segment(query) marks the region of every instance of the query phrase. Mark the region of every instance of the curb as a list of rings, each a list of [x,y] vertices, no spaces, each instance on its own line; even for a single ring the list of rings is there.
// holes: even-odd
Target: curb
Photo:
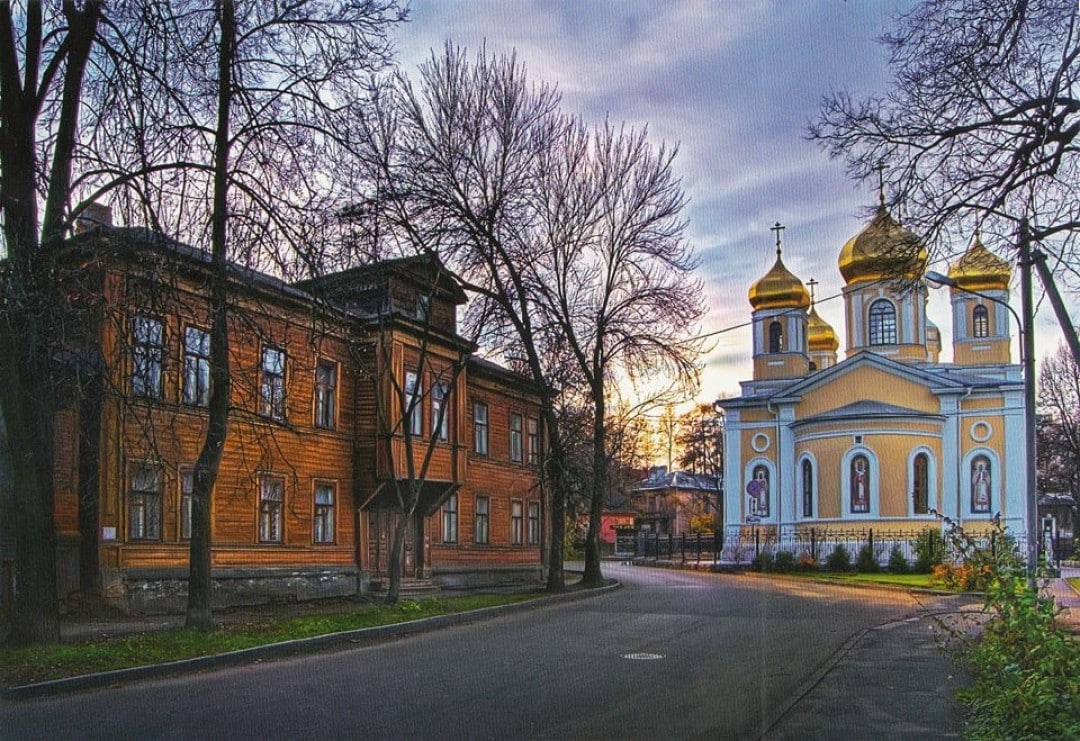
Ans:
[[[0,698],[8,700],[22,700],[56,695],[128,682],[238,666],[263,661],[314,653],[345,644],[365,644],[388,638],[415,634],[569,602],[605,594],[620,588],[622,583],[615,581],[605,586],[545,596],[532,600],[375,627],[365,628],[270,644],[224,653],[157,664],[86,674],[0,689]]]

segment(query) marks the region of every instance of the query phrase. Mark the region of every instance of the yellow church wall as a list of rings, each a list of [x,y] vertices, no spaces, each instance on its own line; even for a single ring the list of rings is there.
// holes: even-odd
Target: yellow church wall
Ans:
[[[745,423],[766,422],[775,422],[775,415],[764,409],[748,409],[741,411],[740,420]]]
[[[806,418],[863,399],[872,399],[878,402],[934,413],[940,411],[940,403],[937,397],[922,385],[871,367],[863,367],[843,375],[832,382],[811,391],[804,395],[797,408],[797,418]]]
[[[842,501],[844,477],[850,474],[843,466],[844,457],[853,448],[853,435],[862,435],[862,446],[873,452],[878,468],[879,516],[885,518],[906,518],[908,514],[908,501],[911,475],[908,469],[912,450],[918,447],[928,448],[938,465],[936,469],[936,482],[932,488],[937,494],[938,500],[930,502],[930,506],[940,509],[941,504],[939,500],[942,484],[940,427],[932,423],[907,422],[890,425],[893,430],[903,430],[905,434],[875,434],[873,430],[880,425],[880,422],[842,423],[814,428],[814,436],[834,433],[835,436],[821,437],[796,444],[796,460],[804,452],[809,452],[817,462],[818,498],[818,519],[840,519],[845,511],[846,503]]]
[[[985,396],[981,397],[969,397],[961,402],[961,409],[965,411],[971,410],[992,409],[997,409],[1003,407],[1003,399],[999,396]]]

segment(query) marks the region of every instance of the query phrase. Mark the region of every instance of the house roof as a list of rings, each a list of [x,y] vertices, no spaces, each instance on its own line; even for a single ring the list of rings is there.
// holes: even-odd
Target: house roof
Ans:
[[[929,414],[920,410],[869,400],[861,400],[856,402],[832,409],[794,422],[793,426],[817,422],[852,419],[897,418],[897,417],[910,418],[916,417],[926,419],[941,420],[945,419],[941,415]]]
[[[651,476],[634,487],[634,492],[668,489],[684,489],[704,491],[720,491],[721,487],[716,477],[682,471],[675,471],[666,474]]]

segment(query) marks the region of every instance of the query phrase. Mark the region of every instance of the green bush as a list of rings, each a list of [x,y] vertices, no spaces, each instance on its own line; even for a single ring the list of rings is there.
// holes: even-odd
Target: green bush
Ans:
[[[1080,643],[1056,623],[1054,599],[1031,587],[1015,542],[997,525],[997,549],[981,548],[959,528],[947,520],[949,544],[963,558],[963,569],[978,575],[981,588],[985,590],[984,609],[990,617],[976,637],[962,646],[960,659],[972,679],[971,684],[956,694],[968,713],[968,723],[964,736],[975,739],[1024,738],[1080,738]]]
[[[829,571],[834,571],[838,572],[851,570],[851,558],[849,552],[843,544],[838,544],[826,560],[826,569]]]
[[[881,571],[880,565],[875,557],[872,546],[866,543],[859,551],[856,561],[855,567],[856,571],[864,573],[877,573]]]
[[[943,561],[945,546],[945,537],[939,532],[931,530],[925,530],[915,543],[916,560],[913,569],[915,573],[928,574],[932,572],[935,566],[940,565]]]
[[[890,573],[897,574],[905,574],[910,572],[910,566],[899,545],[894,545],[890,553],[887,568]]]
[[[774,558],[772,553],[764,550],[752,559],[751,564],[751,569],[761,572],[768,572],[774,570]]]
[[[777,572],[786,573],[796,570],[797,565],[794,553],[784,550],[776,553],[774,567]]]

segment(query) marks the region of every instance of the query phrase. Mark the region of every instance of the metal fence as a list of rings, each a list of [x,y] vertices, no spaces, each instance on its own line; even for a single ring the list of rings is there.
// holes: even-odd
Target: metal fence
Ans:
[[[875,561],[883,567],[887,564],[895,547],[910,564],[915,562],[921,549],[941,560],[956,560],[959,556],[935,529],[876,532],[872,529],[809,529],[779,536],[775,528],[754,528],[747,537],[725,539],[721,532],[689,534],[676,536],[646,533],[619,534],[616,544],[616,555],[640,559],[686,563],[747,564],[763,553],[775,557],[778,552],[789,552],[797,559],[809,559],[822,565],[838,547],[843,546],[853,562],[864,547],[869,547]],[[994,549],[1000,546],[995,535],[976,540],[976,546]]]

